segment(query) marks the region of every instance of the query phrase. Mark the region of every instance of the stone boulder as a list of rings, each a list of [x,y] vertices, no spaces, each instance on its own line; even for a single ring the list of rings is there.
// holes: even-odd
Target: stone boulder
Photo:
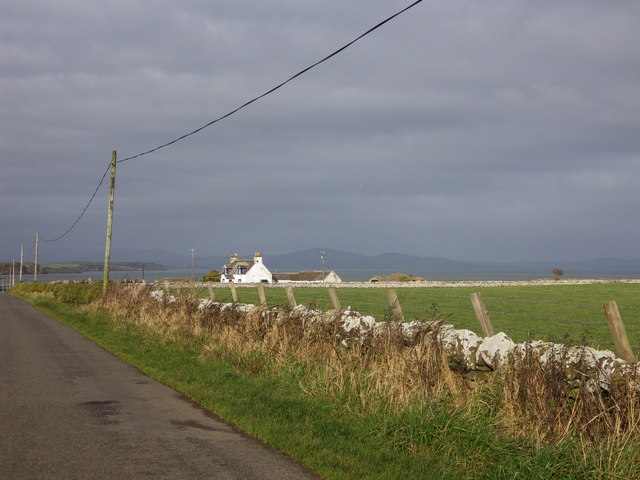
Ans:
[[[452,328],[446,330],[440,337],[448,354],[453,356],[462,362],[467,368],[471,370],[475,369],[479,366],[484,366],[485,362],[482,357],[478,352],[480,346],[484,340],[473,332],[465,329],[458,330]]]
[[[478,348],[480,356],[485,365],[494,370],[500,366],[500,365],[515,348],[515,344],[505,333],[501,332],[491,337],[487,337],[483,339]]]

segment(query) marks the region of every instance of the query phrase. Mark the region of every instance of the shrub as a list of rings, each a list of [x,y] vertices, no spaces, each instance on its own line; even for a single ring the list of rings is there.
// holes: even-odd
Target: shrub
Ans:
[[[52,285],[47,283],[29,282],[25,282],[23,283],[19,283],[14,286],[13,290],[20,293],[28,294],[43,293],[50,292],[52,289]]]
[[[212,269],[206,274],[202,277],[201,281],[204,282],[220,282],[221,274],[220,272],[214,269]]]
[[[102,282],[98,282],[96,283],[76,283],[65,285],[57,285],[57,291],[54,293],[58,299],[64,303],[71,304],[86,304],[90,303],[100,296],[102,288]]]

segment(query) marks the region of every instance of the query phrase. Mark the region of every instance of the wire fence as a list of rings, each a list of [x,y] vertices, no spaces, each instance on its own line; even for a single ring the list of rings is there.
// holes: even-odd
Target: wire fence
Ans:
[[[610,292],[595,292],[584,289],[579,292],[581,296],[591,296],[596,301],[584,301],[579,298],[566,297],[566,293],[552,287],[545,291],[546,296],[534,296],[522,289],[522,297],[498,295],[483,293],[484,302],[491,322],[496,332],[504,332],[516,342],[531,339],[591,345],[595,348],[611,350],[615,347],[603,308],[603,303],[614,299],[606,296]],[[404,288],[397,290],[397,299],[405,321],[441,319],[459,329],[470,329],[481,336],[481,328],[469,294],[454,294],[431,288]],[[336,292],[341,308],[349,308],[382,321],[389,320],[394,316],[388,296],[388,290],[383,288],[338,288]],[[633,351],[640,351],[640,284],[613,292],[621,297],[619,308],[623,315],[624,323]],[[326,311],[335,308],[325,287],[312,288],[306,287],[295,289],[296,303],[313,307]],[[289,300],[284,288],[264,288],[267,306],[287,305]],[[198,294],[206,298],[211,292],[218,301],[233,302],[231,288],[227,286],[215,286],[211,290],[204,288],[199,290]],[[236,288],[237,303],[261,304],[257,288]],[[472,293],[471,287],[464,292]]]

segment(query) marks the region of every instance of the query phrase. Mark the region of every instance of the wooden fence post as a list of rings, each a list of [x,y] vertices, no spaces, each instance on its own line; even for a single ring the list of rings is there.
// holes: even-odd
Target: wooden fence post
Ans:
[[[387,292],[388,294],[388,298],[391,309],[392,315],[392,320],[402,323],[405,321],[402,309],[398,298],[395,290],[391,289]]]
[[[238,297],[235,284],[232,282],[229,283],[229,284],[231,291],[232,299],[233,303],[238,303]]]
[[[481,295],[478,291],[477,293],[473,293],[470,295],[474,311],[479,322],[484,337],[490,337],[495,335],[494,331],[487,311]]]
[[[613,339],[617,354],[624,360],[628,362],[635,362],[635,356],[629,342],[627,334],[621,317],[617,305],[615,301],[610,301],[602,305],[606,316],[608,326]]]
[[[286,293],[288,300],[289,305],[292,309],[297,307],[295,306],[297,306],[296,300],[294,294],[293,287],[289,286],[285,286],[284,289]]]
[[[212,286],[210,285],[208,285],[207,288],[208,288],[209,298],[213,301],[215,301],[215,293]]]
[[[333,309],[337,311],[342,311],[341,307],[336,291],[335,287],[329,287],[327,289],[332,303]]]
[[[260,304],[262,306],[266,306],[267,304],[266,296],[263,283],[257,283],[257,288],[259,296]]]

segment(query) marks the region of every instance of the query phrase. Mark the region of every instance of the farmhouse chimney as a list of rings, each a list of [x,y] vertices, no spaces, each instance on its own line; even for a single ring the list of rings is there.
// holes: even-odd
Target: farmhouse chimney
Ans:
[[[254,255],[254,263],[262,263],[262,257],[260,253],[261,252],[255,252]]]

